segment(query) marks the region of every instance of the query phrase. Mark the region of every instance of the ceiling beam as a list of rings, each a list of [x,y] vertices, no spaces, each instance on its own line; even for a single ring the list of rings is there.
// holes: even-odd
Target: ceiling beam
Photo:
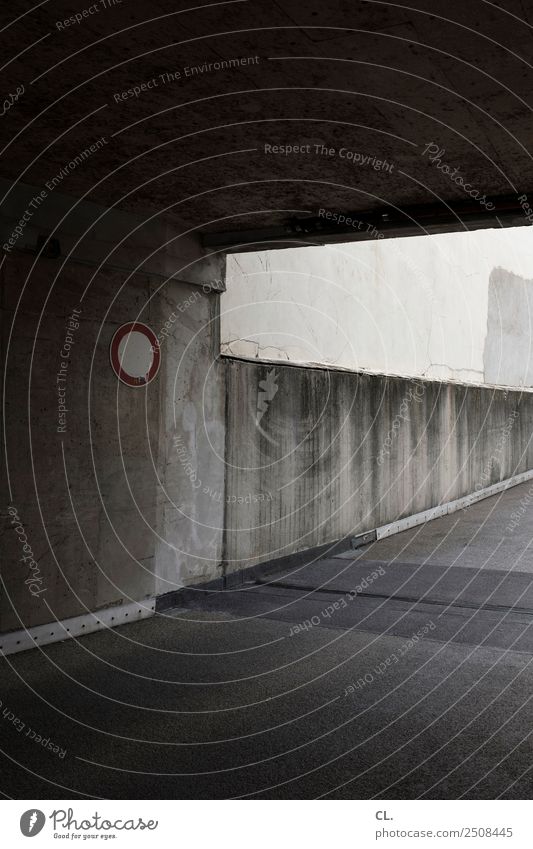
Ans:
[[[284,224],[267,228],[206,233],[201,237],[205,248],[231,248],[236,251],[274,247],[293,247],[299,245],[315,245],[447,232],[461,232],[478,229],[528,225],[533,223],[533,213],[524,196],[506,195],[489,197],[482,203],[473,200],[436,203],[401,207],[384,206],[374,210],[359,212],[344,212],[321,209],[318,215],[310,217],[293,217]]]

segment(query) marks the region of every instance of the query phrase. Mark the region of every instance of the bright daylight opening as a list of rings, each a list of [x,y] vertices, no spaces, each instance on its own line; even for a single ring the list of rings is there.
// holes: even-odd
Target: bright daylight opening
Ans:
[[[227,292],[222,296],[221,353],[236,357],[292,362],[430,379],[520,387],[533,386],[532,320],[533,288],[533,243],[529,228],[517,227],[310,247],[232,254],[227,259]]]

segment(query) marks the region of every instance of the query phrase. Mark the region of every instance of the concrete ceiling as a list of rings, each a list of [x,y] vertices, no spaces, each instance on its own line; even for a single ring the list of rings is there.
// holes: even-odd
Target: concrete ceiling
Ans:
[[[181,228],[211,232],[276,226],[295,216],[316,216],[321,207],[335,212],[371,210],[394,206],[470,200],[463,189],[423,153],[429,142],[444,150],[440,162],[459,172],[480,195],[512,195],[533,191],[532,143],[533,65],[533,0],[500,0],[501,6],[486,0],[413,0],[409,5],[375,0],[284,0],[233,0],[229,2],[104,0],[46,1],[35,7],[27,0],[4,9],[3,98],[24,85],[24,92],[2,118],[1,176],[40,187],[102,135],[107,143],[64,177],[59,191],[131,210],[165,210]],[[185,68],[237,57],[259,57],[245,65],[186,76]],[[341,148],[389,162],[392,170],[354,164],[338,154]],[[310,145],[310,152],[286,155],[265,152],[265,145]],[[116,95],[154,79],[157,84],[121,101]],[[57,23],[86,9],[81,21],[60,29]],[[332,155],[316,153],[314,144],[336,149]],[[163,77],[180,71],[178,79]]]

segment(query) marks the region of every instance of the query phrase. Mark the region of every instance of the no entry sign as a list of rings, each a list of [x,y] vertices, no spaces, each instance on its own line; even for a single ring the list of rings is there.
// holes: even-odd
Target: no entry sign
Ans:
[[[157,374],[160,364],[160,350],[156,335],[147,325],[137,322],[130,322],[123,325],[115,332],[110,345],[110,359],[114,372],[121,381],[130,386],[143,386],[148,384]]]

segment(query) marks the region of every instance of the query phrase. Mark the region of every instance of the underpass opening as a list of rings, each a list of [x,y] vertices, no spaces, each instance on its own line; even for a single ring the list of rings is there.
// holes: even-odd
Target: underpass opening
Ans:
[[[533,253],[527,227],[508,228],[392,239],[369,238],[365,242],[227,254],[227,289],[221,299],[221,352],[226,364],[226,505],[224,559],[228,572],[344,541],[349,546],[373,531],[386,535],[465,506],[504,487],[527,480],[533,463],[530,439],[533,416],[533,356],[532,351]]]

